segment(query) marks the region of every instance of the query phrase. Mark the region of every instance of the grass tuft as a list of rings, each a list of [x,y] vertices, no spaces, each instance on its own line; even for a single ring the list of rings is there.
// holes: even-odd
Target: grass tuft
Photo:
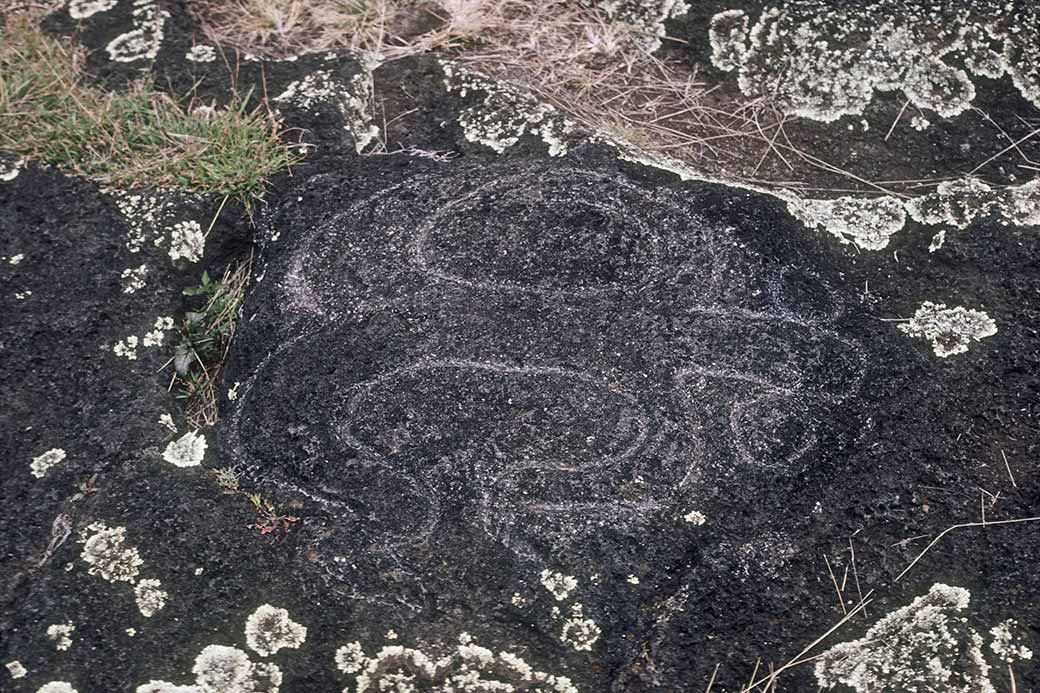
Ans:
[[[149,80],[137,80],[124,91],[110,93],[90,83],[83,71],[84,52],[46,34],[25,17],[11,17],[0,29],[0,149],[12,151],[109,185],[170,187],[229,196],[248,206],[262,196],[268,177],[300,160],[280,141],[280,125],[263,103],[246,95],[234,95],[226,108],[201,107],[190,98],[185,106],[169,95],[156,91]]]

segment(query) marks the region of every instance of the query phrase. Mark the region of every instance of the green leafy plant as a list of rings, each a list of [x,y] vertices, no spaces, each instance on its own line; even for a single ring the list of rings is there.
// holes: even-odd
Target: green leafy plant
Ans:
[[[228,267],[220,280],[214,280],[207,271],[202,274],[199,284],[183,290],[184,295],[202,301],[198,309],[186,311],[180,326],[179,340],[175,343],[173,358],[169,361],[174,367],[173,385],[176,389],[176,397],[184,402],[186,419],[195,427],[214,425],[218,415],[218,397],[217,388],[249,280],[251,260],[234,267]]]

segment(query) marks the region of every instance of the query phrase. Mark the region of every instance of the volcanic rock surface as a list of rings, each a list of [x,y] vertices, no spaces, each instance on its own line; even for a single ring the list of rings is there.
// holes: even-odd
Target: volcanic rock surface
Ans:
[[[522,115],[500,127],[515,138],[497,154],[458,115],[492,110],[492,91],[451,89],[451,68],[427,57],[395,61],[368,73],[349,56],[321,55],[280,62],[242,61],[239,88],[263,82],[311,156],[276,180],[251,229],[234,206],[168,191],[108,191],[35,164],[0,159],[0,369],[6,397],[0,416],[5,479],[1,490],[4,690],[32,691],[61,680],[77,691],[237,691],[480,690],[479,681],[543,691],[751,691],[774,668],[822,653],[783,672],[776,690],[910,690],[1001,691],[1040,687],[1031,652],[1040,629],[1037,601],[1040,410],[1040,223],[1009,223],[1016,201],[992,202],[944,235],[912,215],[874,251],[805,225],[792,215],[790,194],[680,176],[602,136],[551,130],[552,116]],[[164,370],[175,335],[161,318],[180,317],[200,272],[252,253],[256,264],[220,388],[220,419],[180,467],[163,454],[186,433]],[[202,37],[181,4],[172,2],[153,72],[174,90],[194,82],[215,99],[228,87],[226,65],[182,58]],[[134,24],[129,2],[78,24],[60,13],[49,21],[97,51]],[[175,224],[216,220],[198,264],[169,256]],[[398,122],[363,117],[369,78]],[[362,141],[372,129],[401,148],[373,154]],[[224,493],[211,472],[232,469],[243,493]],[[266,525],[257,518],[266,500],[287,520]],[[117,89],[126,65],[113,63],[106,77]],[[804,649],[852,613],[817,649]]]

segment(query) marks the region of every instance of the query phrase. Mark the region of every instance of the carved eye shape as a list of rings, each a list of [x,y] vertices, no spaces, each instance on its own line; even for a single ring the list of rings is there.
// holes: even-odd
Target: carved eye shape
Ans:
[[[420,482],[399,471],[384,465],[366,465],[351,463],[340,469],[328,469],[326,476],[334,477],[336,489],[326,488],[326,496],[349,510],[341,519],[352,531],[353,541],[357,541],[364,548],[369,545],[384,548],[386,544],[409,544],[422,542],[431,533],[439,520],[440,507],[435,494]]]
[[[469,284],[493,284],[520,289],[573,292],[592,292],[640,283],[653,273],[658,260],[657,237],[626,210],[611,205],[609,199],[601,202],[563,195],[537,199],[520,191],[508,191],[491,200],[478,195],[447,207],[426,224],[413,250],[416,263],[441,278]]]
[[[341,434],[346,443],[376,457],[436,459],[459,450],[482,451],[476,472],[481,475],[496,475],[501,469],[532,464],[575,467],[610,464],[629,455],[646,437],[646,418],[634,400],[582,373],[555,368],[521,368],[482,362],[444,362],[405,367],[359,387],[347,406]]]
[[[733,443],[744,462],[750,465],[768,468],[788,467],[801,459],[817,442],[815,427],[816,415],[795,398],[776,393],[765,393],[751,399],[738,401],[733,406],[730,417]]]

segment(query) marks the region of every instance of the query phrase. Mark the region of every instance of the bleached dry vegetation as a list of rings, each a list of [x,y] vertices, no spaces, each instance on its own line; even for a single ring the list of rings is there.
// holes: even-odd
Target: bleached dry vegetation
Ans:
[[[668,51],[679,43],[664,36],[662,50],[649,50],[660,40],[644,26],[612,17],[595,2],[504,0],[300,0],[195,0],[190,4],[201,17],[212,41],[259,55],[279,57],[313,51],[347,48],[378,62],[431,52],[456,60],[460,65],[515,84],[552,104],[585,127],[609,133],[648,150],[713,168],[751,157],[751,171],[764,151],[776,150],[780,117],[763,99],[719,98],[715,88],[699,77],[698,71]]]

